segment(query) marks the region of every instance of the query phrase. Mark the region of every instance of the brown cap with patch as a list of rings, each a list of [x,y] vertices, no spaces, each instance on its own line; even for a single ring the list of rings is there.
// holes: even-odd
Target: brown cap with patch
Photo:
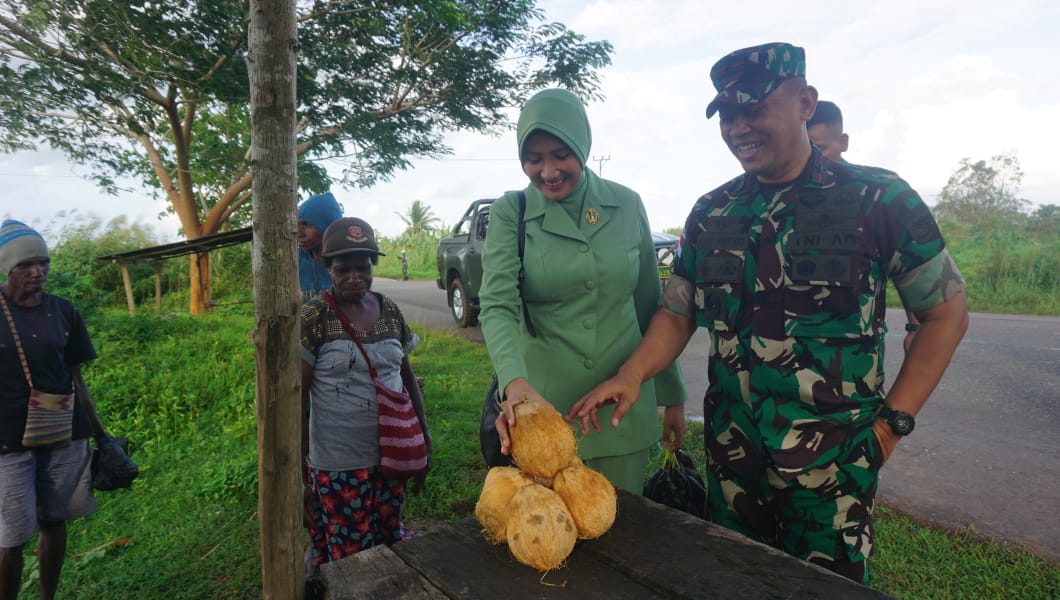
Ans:
[[[351,217],[345,217],[337,220],[327,227],[323,235],[321,247],[321,256],[329,258],[342,255],[357,253],[385,256],[379,249],[372,227],[362,219]]]

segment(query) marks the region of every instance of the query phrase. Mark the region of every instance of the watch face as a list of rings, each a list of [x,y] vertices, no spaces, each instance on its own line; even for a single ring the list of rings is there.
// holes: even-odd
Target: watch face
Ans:
[[[907,435],[913,431],[915,425],[915,421],[913,416],[907,413],[895,411],[897,412],[893,417],[891,423],[894,432],[898,435]]]

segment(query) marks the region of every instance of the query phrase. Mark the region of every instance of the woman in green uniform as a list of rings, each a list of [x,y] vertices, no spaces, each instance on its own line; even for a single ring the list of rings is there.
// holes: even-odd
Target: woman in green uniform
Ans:
[[[492,204],[483,261],[484,279],[480,294],[482,331],[506,401],[497,425],[503,453],[509,453],[508,427],[518,427],[512,407],[517,401],[548,402],[563,415],[582,396],[613,375],[639,342],[659,304],[661,292],[656,257],[647,216],[639,195],[622,185],[600,178],[585,166],[592,140],[588,118],[579,98],[564,90],[550,89],[535,94],[522,109],[517,128],[518,156],[530,184],[521,192],[509,192]],[[579,457],[618,487],[640,494],[652,445],[661,439],[670,448],[680,448],[684,427],[683,407],[686,395],[678,365],[674,363],[642,387],[640,400],[615,429],[609,425],[610,409],[600,412],[601,427],[579,439]],[[525,275],[520,298],[518,241],[519,195],[525,195]],[[534,336],[525,321],[522,300],[525,304]],[[657,406],[666,406],[661,428]]]

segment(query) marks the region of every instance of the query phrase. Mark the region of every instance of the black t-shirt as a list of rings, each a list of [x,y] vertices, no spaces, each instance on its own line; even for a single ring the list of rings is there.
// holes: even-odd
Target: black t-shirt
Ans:
[[[6,301],[16,326],[29,367],[34,386],[41,391],[62,394],[72,390],[72,375],[68,366],[82,364],[93,359],[97,356],[81,314],[70,301],[45,293],[42,303],[36,307],[25,308]],[[25,426],[30,388],[27,382],[7,319],[0,314],[0,454],[22,450],[21,439]],[[80,398],[75,401],[73,439],[89,437],[93,432],[82,402]]]

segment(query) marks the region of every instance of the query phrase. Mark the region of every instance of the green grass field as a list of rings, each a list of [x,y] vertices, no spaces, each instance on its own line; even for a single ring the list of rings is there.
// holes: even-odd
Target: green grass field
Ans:
[[[254,354],[246,336],[253,325],[249,306],[232,306],[203,317],[129,317],[118,310],[92,316],[89,323],[101,358],[86,369],[86,376],[111,432],[133,438],[142,473],[132,489],[97,494],[101,509],[93,516],[70,523],[68,557],[60,588],[61,598],[119,598],[214,599],[261,598],[258,539]],[[1060,567],[1038,558],[979,538],[973,530],[939,532],[881,507],[878,513],[880,549],[873,563],[874,587],[898,597],[912,599],[1039,599],[1060,597]],[[478,416],[492,370],[483,346],[431,331],[418,331],[424,340],[412,357],[417,373],[426,378],[425,398],[435,443],[435,464],[424,493],[406,502],[406,521],[427,533],[438,523],[470,517],[485,473],[477,446]],[[685,444],[702,466],[702,426],[691,422]],[[22,598],[36,598],[36,563],[28,556]]]

